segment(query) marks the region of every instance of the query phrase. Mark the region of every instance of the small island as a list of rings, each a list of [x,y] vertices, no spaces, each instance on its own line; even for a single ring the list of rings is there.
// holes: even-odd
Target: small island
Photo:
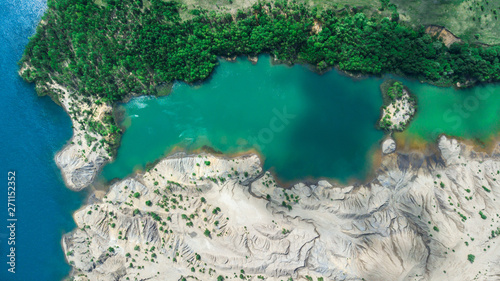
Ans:
[[[401,81],[389,80],[382,83],[381,88],[384,101],[381,112],[381,118],[379,125],[381,129],[391,131],[403,131],[407,126],[416,112],[416,100],[411,94],[408,88],[404,86]]]

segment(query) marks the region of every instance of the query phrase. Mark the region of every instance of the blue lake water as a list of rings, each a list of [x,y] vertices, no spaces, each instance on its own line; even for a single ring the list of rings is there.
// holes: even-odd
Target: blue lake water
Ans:
[[[46,2],[42,0],[2,0],[0,4],[0,130],[1,143],[0,150],[1,159],[0,164],[1,184],[0,199],[0,280],[27,281],[31,280],[44,281],[62,280],[70,271],[70,267],[65,261],[60,242],[62,234],[71,231],[75,226],[71,214],[81,205],[86,194],[72,192],[64,186],[60,173],[53,160],[54,155],[71,137],[71,122],[66,113],[47,97],[37,97],[33,85],[25,83],[17,74],[17,62],[21,57],[29,36],[33,34],[37,24],[46,7]],[[8,273],[7,256],[8,252],[7,207],[7,173],[12,170],[16,172],[16,245],[16,274]]]

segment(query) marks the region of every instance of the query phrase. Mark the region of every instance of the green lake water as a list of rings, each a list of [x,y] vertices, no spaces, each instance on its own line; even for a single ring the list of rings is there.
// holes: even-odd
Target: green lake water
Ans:
[[[206,145],[225,153],[235,153],[254,148],[263,155],[265,168],[272,168],[282,180],[302,179],[306,177],[329,177],[346,180],[352,177],[363,178],[370,170],[369,151],[376,146],[383,136],[383,132],[376,130],[375,125],[379,117],[382,100],[379,90],[381,79],[366,79],[357,81],[333,71],[319,75],[300,65],[290,67],[283,65],[272,65],[268,56],[261,56],[257,64],[253,65],[245,59],[239,59],[233,63],[222,60],[211,79],[198,86],[192,86],[182,83],[176,84],[171,94],[163,98],[143,97],[134,99],[125,105],[126,113],[124,124],[127,128],[115,161],[104,168],[103,174],[106,179],[120,178],[168,153],[176,146],[186,150],[194,150]]]
[[[500,127],[500,85],[496,84],[483,85],[472,88],[462,89],[458,90],[450,87],[437,87],[415,81],[402,80],[417,97],[418,101],[418,109],[417,114],[405,133],[406,137],[419,137],[426,141],[435,141],[439,134],[445,133],[447,135],[460,137],[468,139],[477,139],[483,141],[487,141],[498,134]]]
[[[290,181],[308,178],[334,178],[344,182],[352,178],[363,179],[370,173],[372,162],[372,157],[385,134],[374,127],[379,117],[382,100],[379,87],[383,80],[379,78],[354,79],[333,71],[319,75],[300,65],[289,67],[282,65],[272,65],[268,56],[261,56],[257,64],[253,65],[245,59],[239,59],[235,62],[221,61],[211,79],[199,85],[176,83],[171,94],[162,98],[148,97],[136,98],[124,105],[125,113],[123,124],[126,128],[116,160],[105,167],[102,174],[105,179],[122,178],[175,150],[194,151],[206,146],[228,154],[255,149],[263,156],[265,169],[272,169],[282,181]],[[498,130],[500,99],[494,94],[500,89],[497,84],[465,90],[456,90],[452,88],[441,88],[402,79],[418,99],[420,109],[404,136],[433,141],[441,133],[469,138],[485,139]],[[457,107],[464,107],[461,112]]]

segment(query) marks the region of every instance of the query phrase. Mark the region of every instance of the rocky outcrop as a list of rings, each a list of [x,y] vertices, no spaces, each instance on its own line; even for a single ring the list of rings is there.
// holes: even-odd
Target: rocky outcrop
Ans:
[[[253,64],[256,64],[257,63],[259,58],[257,57],[259,56],[249,56],[247,57],[249,61]]]
[[[68,187],[76,191],[81,190],[93,182],[94,179],[98,172],[106,161],[106,158],[96,153],[91,153],[86,157],[82,157],[80,146],[73,144],[68,145],[62,150],[56,154],[55,161],[62,173],[66,184]]]
[[[382,153],[386,154],[390,154],[394,152],[395,152],[396,148],[396,143],[393,138],[389,137],[382,142]]]
[[[322,180],[315,184],[298,183],[289,189],[282,189],[268,172],[262,172],[259,157],[252,155],[229,159],[206,155],[193,156],[177,155],[164,159],[146,173],[137,175],[112,185],[104,197],[76,212],[74,216],[78,228],[64,237],[63,244],[68,260],[75,269],[73,276],[77,280],[222,280],[242,280],[290,280],[377,280],[494,280],[500,275],[499,222],[500,205],[496,201],[499,197],[500,160],[497,147],[492,155],[479,152],[455,140],[442,137],[439,142],[439,153],[427,156],[417,151],[410,153],[397,152],[383,156],[381,165],[373,181],[362,185],[338,186]]]

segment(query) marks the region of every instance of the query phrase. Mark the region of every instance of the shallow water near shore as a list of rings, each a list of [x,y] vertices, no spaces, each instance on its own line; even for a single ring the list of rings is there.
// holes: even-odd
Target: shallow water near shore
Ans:
[[[466,139],[474,139],[480,142],[487,143],[493,141],[497,136],[500,129],[500,84],[490,84],[477,86],[472,88],[460,89],[456,89],[449,87],[437,87],[427,84],[423,84],[417,81],[402,79],[403,81],[417,97],[418,101],[418,107],[417,114],[408,128],[404,133],[397,133],[396,136],[401,138],[412,139],[419,139],[422,141],[433,142],[441,134],[458,137]]]

